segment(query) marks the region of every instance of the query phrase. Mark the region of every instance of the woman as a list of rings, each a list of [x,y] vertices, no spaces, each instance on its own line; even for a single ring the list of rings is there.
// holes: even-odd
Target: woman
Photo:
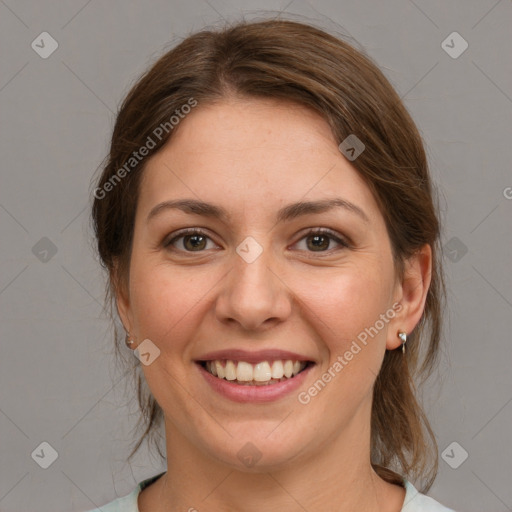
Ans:
[[[320,511],[412,512],[449,510],[425,495],[438,471],[435,438],[415,396],[414,379],[433,370],[440,341],[443,283],[439,249],[439,227],[425,154],[418,131],[393,88],[369,59],[344,42],[312,26],[286,21],[268,20],[194,34],[160,58],[130,91],[117,116],[109,159],[94,192],[93,216],[100,257],[109,274],[110,290],[126,333],[126,343],[140,359],[139,400],[147,426],[143,438],[165,422],[167,471],[140,483],[131,494],[102,507],[102,511]],[[419,493],[412,479],[424,481]],[[144,396],[145,381],[151,393]]]

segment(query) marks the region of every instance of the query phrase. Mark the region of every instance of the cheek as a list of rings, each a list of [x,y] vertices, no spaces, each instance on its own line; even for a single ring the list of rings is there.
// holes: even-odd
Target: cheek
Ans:
[[[388,306],[386,287],[390,285],[386,280],[380,278],[378,272],[356,272],[348,271],[339,273],[324,281],[324,286],[319,287],[316,280],[316,291],[311,292],[313,281],[303,283],[303,300],[307,306],[307,317],[313,328],[313,333],[319,338],[318,345],[323,354],[319,378],[327,383],[325,392],[318,393],[317,407],[324,409],[324,415],[331,422],[345,421],[363,401],[371,397],[374,381],[380,370],[386,347],[386,326],[375,335],[370,336],[366,330],[375,325]],[[343,410],[333,407],[332,403],[341,403],[345,405]],[[307,392],[315,393],[317,388],[309,388]]]
[[[374,324],[389,306],[387,300],[389,293],[389,281],[384,276],[383,269],[374,266],[363,269],[348,268],[323,278],[321,284],[315,279],[302,279],[298,294],[307,307],[306,314],[309,309],[308,316],[314,324],[317,331],[330,352],[332,358],[345,352],[359,335]],[[385,328],[378,336],[384,338]]]
[[[191,320],[201,307],[202,301],[206,300],[205,292],[212,287],[198,276],[191,277],[190,273],[185,276],[175,269],[171,269],[161,264],[152,266],[146,262],[144,265],[133,265],[132,294],[132,306],[136,317],[140,335],[151,340],[162,348],[165,343],[167,349],[179,348],[180,340],[186,339],[186,333],[191,329],[195,322]]]

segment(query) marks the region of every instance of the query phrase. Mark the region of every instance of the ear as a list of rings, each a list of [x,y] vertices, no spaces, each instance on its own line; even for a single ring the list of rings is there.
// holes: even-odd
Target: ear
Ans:
[[[111,275],[111,281],[113,284],[114,292],[118,314],[126,331],[131,333],[134,325],[131,310],[128,285],[121,275],[119,270],[120,268],[118,262],[115,262]]]
[[[397,335],[399,331],[407,334],[411,333],[420,320],[424,310],[427,295],[431,280],[432,260],[432,251],[430,245],[426,244],[420,249],[405,262],[404,275],[402,281],[397,283],[395,291],[395,302],[400,303],[402,307],[397,313],[390,325],[386,347],[389,350],[393,350],[399,347],[402,343],[400,339]]]

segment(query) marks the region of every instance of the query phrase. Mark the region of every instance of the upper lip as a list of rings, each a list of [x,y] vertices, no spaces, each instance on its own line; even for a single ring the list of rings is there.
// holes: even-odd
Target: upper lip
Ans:
[[[196,359],[196,361],[228,360],[237,361],[243,361],[252,364],[256,364],[265,361],[283,360],[302,361],[313,361],[313,359],[309,357],[288,351],[273,349],[254,351],[248,351],[240,349],[229,349],[227,350],[220,350],[207,353]]]

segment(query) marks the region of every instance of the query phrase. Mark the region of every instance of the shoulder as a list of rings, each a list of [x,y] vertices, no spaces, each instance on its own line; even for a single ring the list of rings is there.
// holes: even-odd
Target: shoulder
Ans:
[[[138,512],[137,501],[137,497],[140,491],[138,487],[129,494],[123,497],[118,498],[106,504],[98,508],[86,512]]]
[[[98,508],[87,511],[88,512],[139,512],[138,505],[138,496],[143,489],[165,473],[161,473],[157,475],[144,480],[138,484],[134,490],[129,494],[114,500]]]
[[[455,512],[455,511],[442,505],[432,498],[420,493],[408,480],[404,480],[404,484],[406,489],[406,494],[403,506],[400,512]]]

